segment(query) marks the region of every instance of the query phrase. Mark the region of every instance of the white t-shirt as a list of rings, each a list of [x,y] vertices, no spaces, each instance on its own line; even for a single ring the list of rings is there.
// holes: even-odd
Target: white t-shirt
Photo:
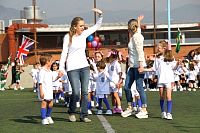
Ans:
[[[121,73],[122,72],[120,62],[119,64],[118,60],[114,60],[116,61],[111,62],[109,66],[108,65],[108,70],[109,76],[113,82],[114,81],[116,83],[120,82],[119,81],[119,73]],[[112,88],[116,88],[116,86],[112,81],[110,84]]]
[[[95,25],[91,27],[86,30],[85,29],[81,35],[74,35],[72,38],[72,42],[73,43],[69,44],[69,34],[65,35],[64,37],[63,46],[63,50],[61,54],[60,63],[59,69],[63,71],[64,73],[65,69],[65,61],[66,63],[67,71],[75,70],[78,69],[83,68],[89,66],[85,53],[86,45],[86,38],[93,33],[98,29],[99,29],[102,23],[103,17],[100,17],[96,24]]]
[[[47,100],[52,100],[53,98],[53,91],[52,84],[53,78],[52,71],[50,70],[45,69],[47,68],[42,67],[39,72],[38,81],[39,84],[42,84],[42,88],[44,95],[44,99]]]
[[[101,72],[97,74],[94,74],[93,77],[96,82],[96,95],[99,95],[110,94],[110,81],[111,81],[109,77],[109,74],[105,71],[103,72]]]

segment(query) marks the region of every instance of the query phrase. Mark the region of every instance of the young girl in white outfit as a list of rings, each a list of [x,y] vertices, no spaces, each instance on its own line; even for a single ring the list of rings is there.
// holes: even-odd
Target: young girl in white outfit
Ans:
[[[59,103],[59,98],[61,94],[61,97],[64,97],[64,94],[62,88],[62,83],[60,81],[60,77],[58,80],[59,64],[55,62],[53,64],[52,62],[52,67],[51,68],[53,75],[53,81],[52,85],[54,92],[54,97],[55,95],[54,101],[55,103]]]
[[[165,41],[160,41],[158,47],[159,47],[160,57],[155,59],[153,67],[148,69],[143,69],[146,71],[157,71],[158,76],[158,80],[157,87],[159,88],[160,98],[161,116],[161,118],[168,119],[168,120],[172,120],[172,113],[171,115],[172,107],[172,96],[171,98],[172,90],[172,84],[174,81],[174,75],[173,70],[176,69],[177,65],[172,62],[173,60],[172,55],[172,51],[168,50],[167,51],[167,47],[168,43]],[[165,112],[164,103],[165,98],[164,89],[166,89],[167,107],[167,113]]]
[[[122,113],[121,101],[119,95],[118,96],[118,91],[120,88],[120,84],[122,84],[122,72],[120,64],[118,61],[118,51],[114,49],[111,50],[111,55],[109,56],[109,60],[110,64],[108,66],[108,70],[109,76],[111,79],[113,81],[119,85],[117,86],[112,82],[110,82],[110,85],[112,97],[113,109],[113,113]]]
[[[97,66],[98,73],[93,75],[93,77],[96,82],[96,96],[98,97],[99,103],[99,108],[97,114],[99,115],[103,113],[102,108],[102,99],[105,104],[107,109],[106,113],[107,115],[111,115],[112,113],[112,111],[111,111],[109,103],[107,98],[110,93],[110,81],[111,81],[109,77],[109,75],[106,70],[105,72],[106,65],[104,61],[99,61],[96,66]]]

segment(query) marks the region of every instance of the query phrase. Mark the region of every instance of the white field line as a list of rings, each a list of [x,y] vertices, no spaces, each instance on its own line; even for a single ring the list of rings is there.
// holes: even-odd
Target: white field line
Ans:
[[[110,124],[103,115],[97,115],[97,116],[102,124],[104,128],[107,133],[115,133],[115,131],[111,126]]]

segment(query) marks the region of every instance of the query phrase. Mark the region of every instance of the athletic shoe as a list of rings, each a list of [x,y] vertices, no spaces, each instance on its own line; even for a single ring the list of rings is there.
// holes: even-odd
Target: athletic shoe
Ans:
[[[102,110],[98,110],[97,113],[97,115],[102,115],[103,111],[102,113]]]
[[[20,85],[20,90],[24,90],[25,89],[21,86]]]
[[[167,120],[172,120],[173,118],[172,119],[172,114],[171,113],[167,113],[166,117],[167,115]]]
[[[5,91],[5,88],[1,88],[0,91]]]
[[[188,91],[191,91],[191,88],[188,88]]]
[[[162,120],[163,119],[167,119],[167,117],[166,112],[162,112],[161,115]]]
[[[51,117],[47,117],[46,119],[48,120],[49,124],[54,124],[54,122]]]
[[[42,120],[42,125],[48,125],[49,124],[49,120],[48,122],[47,118],[46,118]]]
[[[35,93],[38,91],[35,89],[32,91]]]
[[[91,115],[92,115],[92,112],[89,108],[88,110],[88,114]]]
[[[105,114],[108,115],[112,115],[112,111],[111,110],[107,110]]]
[[[140,119],[147,118],[148,118],[148,112],[146,110],[145,112],[141,111],[135,115],[136,117]]]
[[[123,112],[121,114],[122,117],[127,117],[132,115],[133,113],[133,112],[132,108],[128,108]]]
[[[196,91],[195,87],[193,90],[194,91]]]
[[[18,90],[16,86],[15,85],[14,90]]]
[[[121,114],[123,112],[122,109],[118,108],[116,108],[116,113],[120,113]]]
[[[113,114],[117,113],[117,108],[115,108],[117,107],[113,108]]]
[[[76,122],[76,118],[75,115],[69,115],[69,121],[72,122]]]
[[[80,121],[88,123],[88,122],[92,122],[91,121],[89,118],[85,117],[86,118],[80,118]]]

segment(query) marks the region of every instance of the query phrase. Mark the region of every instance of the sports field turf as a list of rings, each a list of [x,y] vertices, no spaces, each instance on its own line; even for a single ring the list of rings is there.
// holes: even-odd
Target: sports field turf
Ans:
[[[31,89],[26,89],[22,91],[7,90],[3,92],[0,92],[0,133],[102,133],[106,132],[103,127],[100,121],[96,115],[91,115],[88,117],[92,119],[92,123],[75,122],[73,123],[68,121],[67,108],[60,104],[54,106],[52,116],[55,124],[45,126],[41,125],[40,112],[40,102],[37,101],[36,94],[31,91]],[[148,98],[148,103],[149,119],[137,119],[133,116],[127,118],[123,118],[119,115],[105,116],[105,117],[110,124],[113,129],[118,133],[200,133],[200,91],[195,92],[173,92],[173,120],[164,120],[160,118],[160,113],[158,92],[147,92]],[[125,97],[123,97],[123,107],[125,110],[126,104]],[[76,118],[79,118],[78,114]]]

